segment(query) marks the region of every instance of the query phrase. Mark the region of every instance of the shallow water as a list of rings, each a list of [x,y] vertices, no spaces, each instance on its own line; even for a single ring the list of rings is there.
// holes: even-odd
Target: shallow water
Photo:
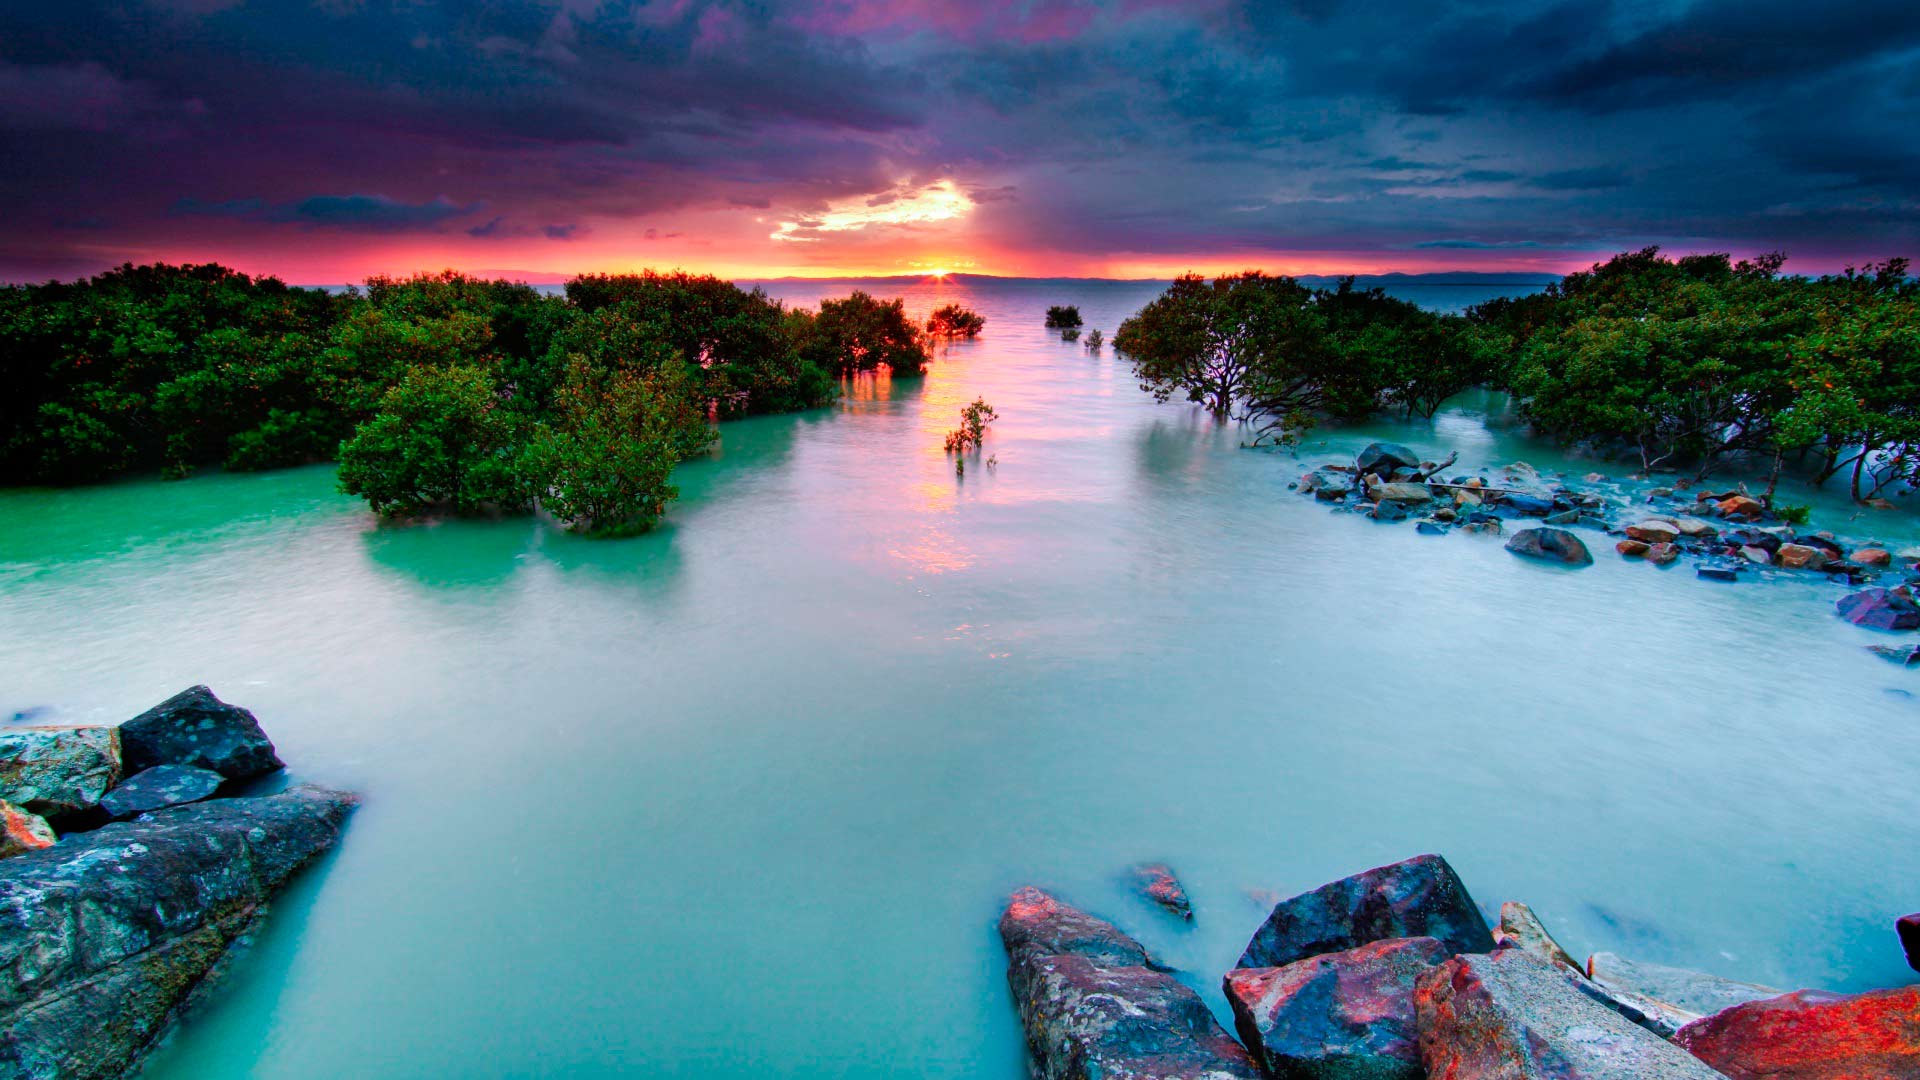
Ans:
[[[47,705],[52,719],[118,721],[195,681],[257,711],[298,779],[356,788],[367,797],[340,850],[295,886],[214,1002],[154,1062],[151,1077],[1023,1076],[1022,1051],[992,924],[1008,891],[1033,881],[1123,923],[1222,1007],[1217,987],[1272,897],[1424,850],[1446,853],[1484,906],[1525,898],[1575,953],[1604,949],[1783,986],[1854,988],[1910,982],[1890,922],[1920,904],[1914,872],[1920,678],[1862,650],[1879,638],[1831,615],[1839,586],[1788,577],[1721,587],[1611,556],[1574,573],[1516,560],[1494,542],[1370,524],[1285,490],[1307,463],[1386,435],[1471,462],[1590,470],[1518,439],[1484,398],[1456,404],[1435,421],[1322,431],[1295,457],[1237,449],[1238,432],[1140,393],[1115,355],[1057,341],[1038,325],[1045,304],[1074,300],[1107,335],[1151,285],[1007,285],[914,290],[915,309],[964,298],[988,315],[986,336],[944,352],[924,379],[862,383],[835,409],[726,425],[716,459],[684,466],[667,528],[634,541],[588,542],[532,521],[385,527],[334,488],[329,468],[0,495],[0,713]],[[1170,860],[1193,892],[1198,924],[1180,927],[1127,893],[1119,873],[1147,857]],[[940,439],[976,395],[998,408],[983,465],[956,479]],[[1907,513],[1861,516],[1829,499],[1816,523],[1899,542],[1916,535]],[[835,289],[779,285],[794,300]]]

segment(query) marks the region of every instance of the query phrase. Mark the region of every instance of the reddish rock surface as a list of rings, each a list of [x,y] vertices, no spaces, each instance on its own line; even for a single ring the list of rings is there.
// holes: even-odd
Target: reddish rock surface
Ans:
[[[1257,1061],[1272,1075],[1310,1080],[1419,1080],[1424,1074],[1420,1060],[1413,997],[1416,980],[1450,955],[1446,947],[1431,937],[1415,937],[1374,942],[1355,949],[1320,955],[1277,968],[1246,968],[1230,971],[1222,982],[1240,1034]]]
[[[1191,921],[1193,917],[1190,900],[1183,886],[1169,866],[1163,863],[1149,863],[1135,867],[1133,873],[1136,885],[1148,899],[1178,917]]]
[[[1622,556],[1631,558],[1645,556],[1652,546],[1648,543],[1637,539],[1624,539],[1616,543],[1616,551]]]
[[[1008,979],[1018,1005],[1037,1080],[1254,1080],[1261,1076],[1246,1051],[1219,1025],[1195,992],[1153,964],[1142,946],[1110,924],[1063,903],[1039,889],[1027,887],[1015,893],[1000,921],[1000,932],[1010,960]]]
[[[1685,1026],[1673,1040],[1733,1080],[1913,1080],[1920,1075],[1920,986],[1851,995],[1843,995],[1807,990],[1737,1006]]]
[[[9,802],[0,799],[0,858],[51,847],[56,841],[56,834],[44,819]]]

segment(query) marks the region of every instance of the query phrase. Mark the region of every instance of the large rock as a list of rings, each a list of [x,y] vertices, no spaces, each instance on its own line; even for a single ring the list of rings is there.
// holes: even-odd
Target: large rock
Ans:
[[[1692,1014],[1689,1020],[1712,1014],[1733,1006],[1782,994],[1780,989],[1731,979],[1691,970],[1631,961],[1607,951],[1590,956],[1586,968],[1587,977],[1618,996],[1649,999]]]
[[[1623,530],[1628,537],[1647,544],[1672,542],[1682,533],[1674,522],[1658,519],[1647,519],[1628,526]]]
[[[1867,628],[1883,630],[1904,630],[1920,628],[1920,607],[1904,587],[1893,589],[1875,587],[1865,589],[1842,598],[1835,602],[1839,615],[1848,621]]]
[[[1449,956],[1448,948],[1429,936],[1372,942],[1354,949],[1307,958],[1282,967],[1235,969],[1222,980],[1241,1037],[1256,1059],[1272,1076],[1313,1080],[1422,1080],[1412,995],[1417,979]]]
[[[1432,500],[1432,491],[1425,483],[1377,483],[1369,486],[1367,490],[1368,497],[1374,501],[1413,505],[1423,504]]]
[[[1790,569],[1809,569],[1817,571],[1823,569],[1830,560],[1827,552],[1821,547],[1796,543],[1787,543],[1781,545],[1775,554],[1779,566]]]
[[[1920,1075],[1920,985],[1845,996],[1808,990],[1736,1006],[1685,1026],[1675,1037],[1676,1042],[1733,1080],[1912,1080]]]
[[[225,780],[221,775],[210,770],[180,765],[160,765],[135,774],[107,793],[100,801],[100,807],[112,818],[126,818],[157,809],[194,802],[211,797]]]
[[[0,862],[0,1075],[87,1080],[125,1075],[163,1032],[172,1013],[211,971],[230,943],[258,918],[264,904],[298,868],[333,845],[355,801],[349,794],[305,786],[267,797],[210,801],[161,811],[70,837],[53,847]]]
[[[1506,549],[1516,554],[1574,565],[1586,565],[1592,563],[1592,556],[1583,542],[1574,534],[1558,528],[1536,527],[1516,531],[1506,542]]]
[[[58,838],[51,827],[43,818],[13,804],[0,799],[0,858],[6,858],[52,846]]]
[[[1360,474],[1374,473],[1384,478],[1390,478],[1395,469],[1417,469],[1421,461],[1413,450],[1402,445],[1375,441],[1362,449],[1355,459],[1355,464]]]
[[[187,765],[212,770],[229,779],[245,779],[279,770],[284,766],[251,711],[220,701],[207,686],[193,686],[120,726],[127,769],[132,773],[163,764]]]
[[[1531,516],[1545,516],[1554,510],[1553,500],[1546,496],[1506,490],[1500,497],[1501,503],[1518,513]]]
[[[1580,991],[1571,977],[1520,949],[1504,949],[1489,955],[1461,955],[1450,959],[1421,978],[1414,993],[1421,1055],[1429,1077],[1457,1080],[1712,1080],[1717,1074],[1681,1050]]]
[[[1348,950],[1377,940],[1425,936],[1436,938],[1452,952],[1485,952],[1495,947],[1488,925],[1452,867],[1438,855],[1426,854],[1348,877],[1278,903],[1253,937],[1236,966],[1242,968],[1279,967],[1322,953]]]
[[[1897,935],[1908,963],[1915,971],[1920,971],[1920,912],[1900,917],[1896,922]]]
[[[122,775],[122,745],[118,729],[102,726],[37,726],[0,729],[0,798],[42,816],[57,816],[91,809]]]
[[[1113,926],[1061,902],[1039,889],[1028,887],[1015,893],[998,925],[1010,960],[1008,978],[1020,1013],[1038,1080],[1256,1080],[1260,1074],[1245,1050],[1219,1025],[1197,994],[1151,961],[1143,947]]]

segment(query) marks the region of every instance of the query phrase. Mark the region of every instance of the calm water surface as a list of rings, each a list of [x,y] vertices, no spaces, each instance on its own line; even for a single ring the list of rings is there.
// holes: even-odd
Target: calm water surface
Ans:
[[[1448,854],[1484,906],[1525,898],[1574,952],[1605,949],[1784,986],[1859,988],[1909,981],[1889,923],[1919,905],[1919,679],[1864,652],[1869,635],[1831,616],[1837,586],[1792,579],[1719,587],[1610,556],[1577,573],[1517,561],[1491,542],[1372,525],[1287,492],[1303,461],[1236,448],[1238,432],[1139,393],[1121,361],[1043,332],[1041,308],[1072,300],[1108,335],[1152,285],[1005,285],[911,289],[915,310],[962,298],[987,314],[987,336],[944,352],[924,379],[862,382],[834,409],[726,425],[719,453],[675,474],[685,493],[659,533],[623,542],[586,542],[532,521],[385,527],[335,489],[330,468],[0,496],[0,710],[49,705],[62,721],[118,721],[195,681],[257,711],[298,779],[356,788],[367,797],[340,850],[295,886],[218,998],[155,1062],[151,1077],[1017,1077],[1025,1066],[992,922],[1009,890],[1036,881],[1129,927],[1222,1008],[1217,986],[1272,897],[1423,850]],[[1429,423],[1320,432],[1301,459],[1348,452],[1382,433],[1471,462],[1570,468],[1470,400]],[[1171,860],[1192,890],[1199,922],[1181,928],[1129,895],[1117,874],[1144,857]],[[940,439],[976,395],[1000,410],[986,448],[999,462],[956,479]],[[1845,533],[1912,539],[1912,518],[1824,503],[1822,522]],[[841,289],[787,284],[775,291],[797,301]]]

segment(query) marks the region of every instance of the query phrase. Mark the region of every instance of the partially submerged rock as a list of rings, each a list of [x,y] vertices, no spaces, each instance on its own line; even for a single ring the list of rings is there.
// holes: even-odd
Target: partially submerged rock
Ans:
[[[1492,935],[1496,944],[1521,949],[1548,963],[1584,974],[1582,967],[1575,958],[1559,945],[1528,905],[1513,900],[1502,904],[1499,922]]]
[[[1733,1080],[1909,1080],[1920,1075],[1920,985],[1847,996],[1808,990],[1739,1005],[1685,1026],[1674,1041]]]
[[[1255,934],[1236,966],[1241,968],[1278,967],[1321,953],[1343,951],[1382,939],[1426,936],[1438,939],[1451,952],[1486,952],[1494,947],[1491,932],[1460,879],[1448,863],[1438,855],[1426,854],[1354,875],[1280,902]]]
[[[178,694],[120,726],[128,771],[137,772],[162,764],[186,765],[212,770],[231,780],[247,779],[284,768],[273,746],[249,710],[220,701],[207,686],[196,686]]]
[[[52,846],[57,838],[53,829],[43,818],[9,802],[0,799],[0,858],[6,858]]]
[[[1571,565],[1588,565],[1594,560],[1583,542],[1571,532],[1552,527],[1535,527],[1516,531],[1505,544],[1508,551],[1524,556],[1560,562]]]
[[[225,780],[221,775],[210,770],[180,765],[160,765],[142,771],[130,777],[110,791],[101,800],[99,806],[112,818],[119,819],[170,806],[195,802],[211,797]]]
[[[1432,500],[1433,496],[1430,487],[1423,483],[1377,483],[1369,486],[1367,490],[1368,497],[1377,502],[1411,505],[1423,504]]]
[[[1835,601],[1838,614],[1848,621],[1867,628],[1883,630],[1903,630],[1920,628],[1920,606],[1916,604],[1910,592],[1904,588],[1891,589],[1875,587],[1864,589]]]
[[[1915,971],[1920,971],[1920,912],[1900,917],[1896,922],[1896,931],[1908,963]]]
[[[212,801],[158,811],[139,819],[72,836],[51,848],[0,861],[0,1029],[0,1075],[86,1080],[124,1075],[164,1030],[174,1011],[212,970],[230,943],[259,917],[263,905],[297,869],[334,844],[356,799],[349,794],[302,785],[273,796]]]
[[[1681,535],[1678,525],[1670,521],[1655,519],[1648,519],[1626,527],[1624,531],[1629,538],[1648,544],[1671,542]]]
[[[1711,1080],[1718,1075],[1693,1057],[1579,991],[1571,977],[1520,949],[1505,949],[1489,955],[1462,955],[1451,958],[1418,980],[1415,997],[1421,1055],[1429,1076],[1456,1080]]]
[[[1374,442],[1362,449],[1355,459],[1355,466],[1361,474],[1373,473],[1388,479],[1396,469],[1416,469],[1421,461],[1414,451],[1402,445],[1384,442]]]
[[[1617,995],[1622,993],[1653,1000],[1692,1014],[1692,1018],[1709,1015],[1733,1006],[1782,994],[1781,989],[1731,979],[1691,970],[1631,961],[1609,952],[1599,952],[1589,958],[1585,972],[1593,981]]]
[[[1448,948],[1429,936],[1375,941],[1354,949],[1311,957],[1280,967],[1235,969],[1222,980],[1239,1032],[1257,1062],[1272,1075],[1307,1080],[1422,1080],[1413,997],[1415,982],[1448,956]]]
[[[105,726],[36,726],[0,729],[0,797],[43,817],[76,813],[93,808],[122,775],[122,745],[118,729]]]
[[[1010,960],[1008,976],[1033,1058],[1034,1075],[1041,1080],[1254,1080],[1261,1076],[1246,1052],[1217,1022],[1195,992],[1152,963],[1143,947],[1113,926],[1061,902],[1039,889],[1027,887],[1014,894],[998,926]]]
[[[1179,879],[1165,863],[1149,863],[1136,866],[1132,873],[1136,885],[1146,898],[1174,915],[1189,921],[1194,918],[1189,897]]]

